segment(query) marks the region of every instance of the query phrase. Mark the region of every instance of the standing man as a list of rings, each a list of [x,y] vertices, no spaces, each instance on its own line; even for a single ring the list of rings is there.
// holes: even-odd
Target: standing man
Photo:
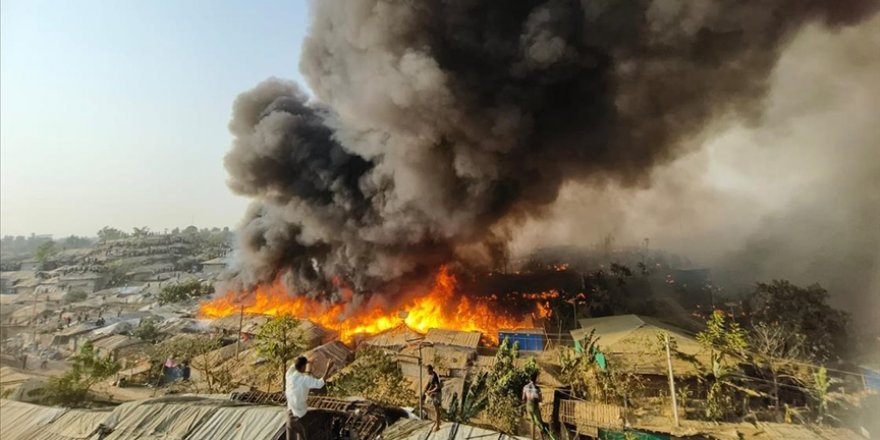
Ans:
[[[434,433],[440,429],[442,413],[442,383],[438,375],[435,371],[432,365],[428,365],[427,370],[429,375],[429,379],[425,391],[425,400],[429,399],[435,410],[435,423],[433,429]]]
[[[532,423],[532,436],[534,439],[534,431],[536,427],[540,433],[542,439],[545,439],[546,426],[543,421],[540,410],[540,404],[542,401],[542,396],[541,391],[536,382],[538,376],[538,372],[533,372],[530,376],[530,380],[528,384],[524,386],[522,394],[522,400],[526,405],[526,412]]]
[[[323,388],[325,384],[325,378],[333,365],[333,361],[329,362],[323,376],[319,380],[306,373],[306,367],[309,362],[306,357],[301,356],[296,359],[294,364],[286,373],[286,386],[285,393],[287,401],[288,413],[288,419],[286,431],[286,436],[287,440],[306,440],[306,433],[300,419],[305,416],[308,410],[307,398],[310,390]]]

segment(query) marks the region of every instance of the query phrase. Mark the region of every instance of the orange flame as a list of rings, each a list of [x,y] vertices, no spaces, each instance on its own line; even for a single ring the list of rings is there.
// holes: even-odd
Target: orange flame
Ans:
[[[324,327],[338,332],[341,341],[350,342],[357,334],[376,334],[404,324],[415,330],[423,333],[432,328],[453,329],[463,331],[480,331],[490,342],[497,343],[498,330],[528,327],[526,320],[506,316],[497,303],[497,296],[482,298],[470,298],[459,293],[457,279],[444,267],[440,267],[430,291],[411,300],[395,310],[391,310],[376,304],[368,304],[357,308],[339,303],[328,303],[306,297],[289,295],[283,285],[278,281],[270,285],[261,285],[251,294],[245,295],[231,291],[220,297],[201,304],[199,315],[206,318],[219,318],[239,313],[241,306],[237,299],[247,296],[251,301],[243,307],[244,314],[274,316],[289,315],[299,319],[307,319]],[[551,313],[547,302],[536,302],[533,316],[545,319]],[[559,293],[553,291],[535,295],[532,299],[545,299],[557,297]]]

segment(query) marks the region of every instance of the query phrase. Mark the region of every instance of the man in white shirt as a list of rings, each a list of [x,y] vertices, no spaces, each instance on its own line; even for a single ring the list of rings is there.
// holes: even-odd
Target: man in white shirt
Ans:
[[[296,359],[294,364],[286,373],[286,386],[285,393],[287,401],[288,413],[288,419],[286,433],[287,440],[306,440],[306,435],[304,427],[299,420],[306,415],[308,408],[307,398],[311,389],[319,389],[325,386],[325,377],[333,365],[332,361],[329,363],[323,375],[319,380],[306,373],[306,367],[309,362],[307,358],[301,356]]]

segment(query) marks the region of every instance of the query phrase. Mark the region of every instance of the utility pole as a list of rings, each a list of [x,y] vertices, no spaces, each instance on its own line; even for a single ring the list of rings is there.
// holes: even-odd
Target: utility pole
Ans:
[[[422,351],[422,346],[421,342],[418,346],[419,355],[418,358],[419,384],[419,400],[418,419],[421,420],[423,412],[423,398],[424,396],[420,393],[423,393],[423,375],[422,366],[423,362]]]
[[[405,354],[398,354],[398,357],[403,357],[413,359],[417,359],[419,372],[418,379],[419,393],[418,412],[417,416],[420,421],[424,417],[422,416],[423,406],[423,373],[422,369],[423,363],[423,354],[422,349],[426,346],[430,347],[434,345],[429,342],[418,340],[417,344],[418,352],[418,356],[416,356]],[[407,346],[412,347],[413,342]],[[415,340],[409,340],[406,342],[417,341]]]
[[[672,365],[669,336],[668,332],[664,332],[664,337],[665,347],[668,369],[668,378],[672,403],[672,409],[674,422],[676,427],[680,427],[677,405],[677,399]]]
[[[241,336],[243,324],[243,317],[244,305],[240,305],[240,316],[236,345],[236,358],[238,358],[240,350],[241,340]]]

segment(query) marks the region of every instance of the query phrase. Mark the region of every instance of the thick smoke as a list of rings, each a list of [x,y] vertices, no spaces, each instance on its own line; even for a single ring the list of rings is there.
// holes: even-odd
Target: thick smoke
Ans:
[[[803,29],[787,48],[773,73],[760,124],[737,124],[710,137],[703,148],[655,170],[650,188],[623,188],[617,185],[598,188],[576,183],[566,185],[545,219],[529,220],[513,240],[513,252],[527,252],[536,246],[589,245],[611,234],[620,245],[640,246],[647,237],[651,246],[690,257],[694,265],[711,268],[713,281],[734,295],[751,290],[754,282],[785,278],[804,286],[818,282],[830,292],[833,305],[853,313],[857,330],[880,332],[880,323],[875,319],[880,308],[880,129],[880,100],[880,15],[861,25],[832,33],[816,25]]]
[[[361,292],[392,292],[432,272],[440,264],[452,261],[498,260],[506,255],[507,231],[525,219],[543,215],[565,182],[630,187],[647,186],[653,169],[696,147],[714,130],[738,120],[759,121],[770,76],[784,46],[801,26],[812,21],[833,28],[857,22],[875,11],[879,2],[868,0],[760,1],[538,1],[503,2],[487,0],[431,1],[323,0],[312,3],[312,22],[300,65],[316,98],[311,102],[293,83],[270,79],[238,97],[230,127],[236,141],[226,159],[232,189],[255,199],[242,225],[238,280],[247,285],[287,276],[293,291],[314,294],[331,291],[338,280]]]

